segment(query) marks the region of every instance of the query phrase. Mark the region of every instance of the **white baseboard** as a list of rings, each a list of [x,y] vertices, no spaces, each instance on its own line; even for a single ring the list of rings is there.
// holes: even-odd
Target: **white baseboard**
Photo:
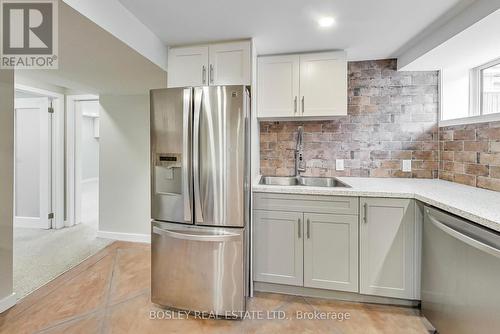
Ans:
[[[39,218],[29,217],[14,217],[14,227],[17,228],[31,228],[48,229],[46,225],[42,226],[41,225],[40,220]]]
[[[12,293],[12,294],[2,299],[0,299],[0,313],[1,313],[7,310],[12,307],[16,304],[17,300],[15,293]]]
[[[97,231],[97,237],[108,239],[124,241],[133,242],[146,243],[150,243],[151,241],[151,236],[148,234],[141,234],[125,233],[102,231],[98,230],[100,231]]]

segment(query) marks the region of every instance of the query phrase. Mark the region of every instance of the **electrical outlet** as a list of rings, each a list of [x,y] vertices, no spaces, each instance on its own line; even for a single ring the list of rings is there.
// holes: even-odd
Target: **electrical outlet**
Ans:
[[[344,159],[336,159],[336,170],[339,171],[344,171]]]
[[[402,163],[402,171],[405,172],[411,172],[412,170],[412,161],[410,160],[403,160]]]

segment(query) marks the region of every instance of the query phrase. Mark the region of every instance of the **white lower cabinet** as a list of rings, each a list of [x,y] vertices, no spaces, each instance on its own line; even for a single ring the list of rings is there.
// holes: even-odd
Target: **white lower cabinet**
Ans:
[[[301,286],[303,285],[303,213],[295,212],[273,211],[255,210],[253,222],[253,237],[254,261],[253,265],[254,277],[255,281]]]
[[[304,213],[305,228],[304,251],[304,287],[328,289],[354,292],[358,292],[358,216],[350,215],[322,214]]]
[[[333,196],[294,196],[283,194],[257,194],[254,202],[253,237],[253,264],[254,280],[258,282],[283,284],[311,288],[352,292],[368,295],[413,300],[420,299],[419,279],[420,275],[421,223],[422,217],[416,201],[412,199],[384,198],[360,198]]]
[[[417,283],[417,277],[420,273],[417,249],[420,249],[416,243],[420,232],[415,217],[415,201],[410,199],[372,198],[361,198],[360,203],[361,210],[360,229],[360,292],[364,294],[407,299],[419,299]]]

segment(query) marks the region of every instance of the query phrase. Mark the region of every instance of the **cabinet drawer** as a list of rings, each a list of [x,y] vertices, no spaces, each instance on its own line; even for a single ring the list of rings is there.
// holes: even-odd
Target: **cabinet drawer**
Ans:
[[[359,200],[358,197],[328,196],[314,195],[281,194],[273,193],[255,193],[254,198],[254,209],[274,211],[276,210],[283,211],[318,213],[347,214],[358,215]]]

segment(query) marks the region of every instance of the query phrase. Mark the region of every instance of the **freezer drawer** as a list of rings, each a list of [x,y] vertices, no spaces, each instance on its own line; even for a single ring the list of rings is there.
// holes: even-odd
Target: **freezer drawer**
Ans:
[[[223,315],[227,312],[243,312],[246,308],[244,277],[244,229],[229,229],[192,226],[188,225],[152,222],[152,302],[165,307],[184,310],[197,311]]]

